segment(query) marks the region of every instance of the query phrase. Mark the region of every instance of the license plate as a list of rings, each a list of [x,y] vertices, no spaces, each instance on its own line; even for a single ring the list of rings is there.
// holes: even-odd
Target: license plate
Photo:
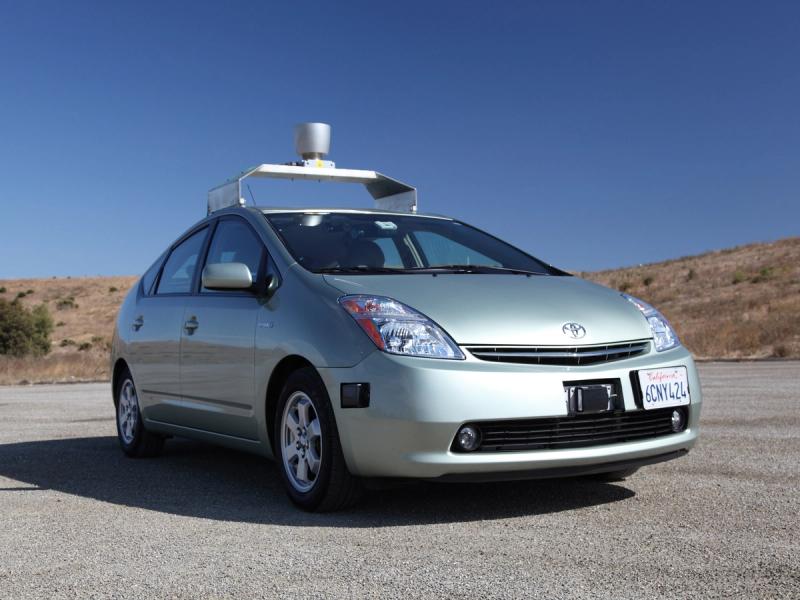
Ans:
[[[642,395],[643,407],[647,410],[685,405],[690,403],[687,369],[682,367],[675,367],[643,370],[637,371]]]

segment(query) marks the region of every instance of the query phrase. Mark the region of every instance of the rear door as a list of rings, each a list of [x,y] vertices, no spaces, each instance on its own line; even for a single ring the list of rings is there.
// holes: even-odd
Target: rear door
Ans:
[[[172,423],[176,417],[175,406],[180,404],[180,344],[186,300],[191,293],[197,276],[197,267],[203,252],[209,228],[205,226],[185,237],[173,246],[157,280],[151,289],[143,290],[145,295],[140,299],[132,326],[131,362],[143,415],[146,419]]]
[[[254,411],[255,340],[257,320],[263,301],[261,297],[250,291],[216,291],[204,289],[201,283],[199,293],[188,299],[184,313],[185,327],[181,333],[181,365],[182,423],[195,428],[247,439],[259,439]],[[244,218],[232,215],[220,218],[213,233],[205,264],[238,262],[248,265],[254,282],[262,281],[267,260],[266,250],[260,238]]]

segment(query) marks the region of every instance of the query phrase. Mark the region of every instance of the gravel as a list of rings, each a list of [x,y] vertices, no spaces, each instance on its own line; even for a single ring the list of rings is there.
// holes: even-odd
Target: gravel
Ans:
[[[0,388],[0,598],[121,598],[382,597],[705,598],[800,597],[800,413],[797,408],[800,362],[701,364],[705,396],[700,442],[686,458],[645,468],[624,483],[608,484],[584,479],[496,484],[422,484],[371,492],[360,506],[345,512],[321,515],[301,513],[286,500],[275,465],[259,458],[188,441],[170,440],[161,459],[126,460],[117,445],[108,384]]]

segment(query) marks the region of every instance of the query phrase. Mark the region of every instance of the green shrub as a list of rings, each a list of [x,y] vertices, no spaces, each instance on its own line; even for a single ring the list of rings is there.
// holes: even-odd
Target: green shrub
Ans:
[[[17,293],[16,298],[17,299],[21,299],[26,297],[26,292],[23,292],[21,291]]]
[[[39,305],[30,310],[17,302],[9,302],[0,298],[0,354],[15,356],[23,356],[28,355],[41,356],[47,354],[50,350],[50,335],[53,330],[53,322],[46,305]]]
[[[631,282],[626,281],[621,284],[618,289],[622,292],[627,292],[631,290],[632,286]]]
[[[769,267],[765,267],[760,270],[758,275],[752,277],[750,281],[753,283],[759,283],[771,279],[774,273],[773,268]]]
[[[33,295],[35,292],[36,291],[32,289],[28,289],[26,292],[26,295]]]
[[[109,293],[116,293],[118,290],[118,288],[114,286],[110,286],[112,287],[109,287]]]
[[[688,273],[687,274],[687,281],[691,281],[692,280],[696,277],[696,273],[694,269],[690,269]]]
[[[59,310],[72,309],[77,309],[79,305],[75,301],[74,297],[70,296],[65,298],[59,299],[56,304],[56,308]]]
[[[4,286],[0,286],[0,294],[5,293],[7,292],[7,288]]]
[[[67,324],[63,321],[58,321],[55,326],[58,327],[62,327],[66,325]]]
[[[653,277],[649,276],[648,276],[643,279],[643,283],[645,287],[647,287],[651,285],[653,283],[654,279]]]
[[[744,282],[747,278],[745,274],[741,270],[737,270],[734,274],[733,278],[732,279],[732,284],[736,285],[737,284]]]
[[[780,358],[785,358],[790,356],[791,352],[788,346],[783,344],[781,344],[774,347],[773,352],[773,356]]]
[[[65,347],[74,346],[77,344],[74,340],[68,338],[62,339],[59,345],[61,347]]]
[[[78,346],[78,350],[81,351],[87,351],[91,349],[92,348],[92,344],[88,342],[83,342]]]

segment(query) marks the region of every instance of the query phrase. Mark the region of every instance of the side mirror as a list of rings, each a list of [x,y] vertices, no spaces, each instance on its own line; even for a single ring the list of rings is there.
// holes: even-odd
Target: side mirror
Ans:
[[[208,264],[203,270],[201,279],[204,288],[215,290],[243,290],[250,289],[253,284],[252,274],[246,264],[233,262],[231,263],[224,263]]]

